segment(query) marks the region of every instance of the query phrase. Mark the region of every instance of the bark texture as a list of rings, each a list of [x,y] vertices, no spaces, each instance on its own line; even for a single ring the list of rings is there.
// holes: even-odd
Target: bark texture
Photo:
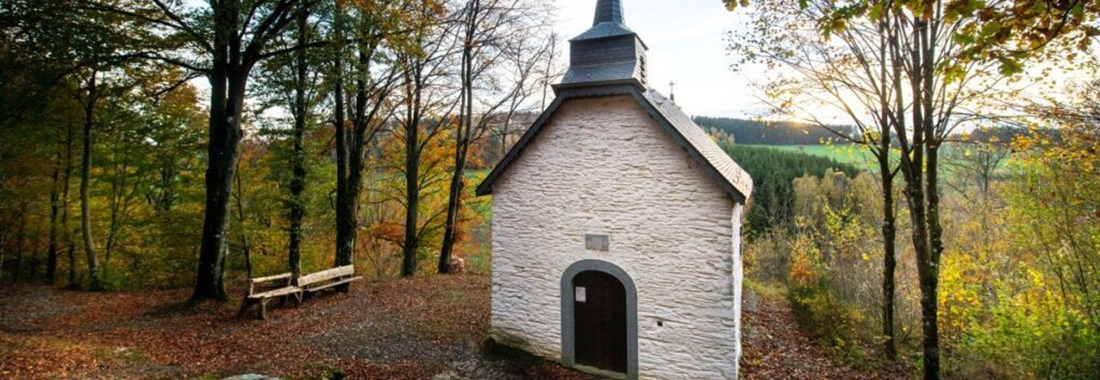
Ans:
[[[81,206],[81,230],[86,257],[88,281],[88,289],[94,291],[101,291],[105,289],[99,273],[99,266],[91,226],[89,188],[91,162],[92,138],[91,134],[94,121],[94,115],[98,94],[97,73],[92,71],[88,84],[84,107],[85,116],[82,132],[82,150],[80,192]]]

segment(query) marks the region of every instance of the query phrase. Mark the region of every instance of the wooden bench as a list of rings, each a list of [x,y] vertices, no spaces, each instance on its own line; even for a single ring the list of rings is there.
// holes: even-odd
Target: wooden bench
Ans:
[[[260,306],[258,315],[259,319],[266,319],[266,305],[269,300],[276,298],[280,298],[285,301],[289,297],[293,296],[298,306],[302,300],[302,289],[293,285],[292,273],[288,273],[258,278],[250,279],[248,294],[242,302],[241,308],[237,316],[239,318],[243,316],[252,306],[257,304]],[[285,284],[272,288],[270,284],[265,286],[271,289],[267,289],[256,293],[257,285],[267,283],[273,283],[280,280],[285,280]]]
[[[341,285],[348,284],[354,281],[361,280],[362,276],[355,276],[354,265],[346,265],[313,273],[299,277],[296,286],[306,293],[311,293]],[[347,292],[347,287],[344,287],[343,292]]]

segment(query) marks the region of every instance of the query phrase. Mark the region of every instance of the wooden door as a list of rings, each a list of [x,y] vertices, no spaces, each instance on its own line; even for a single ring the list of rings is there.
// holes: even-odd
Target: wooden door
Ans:
[[[614,276],[598,271],[584,271],[573,278],[574,294],[574,329],[575,355],[576,363],[626,374],[627,356],[626,299],[624,286]]]

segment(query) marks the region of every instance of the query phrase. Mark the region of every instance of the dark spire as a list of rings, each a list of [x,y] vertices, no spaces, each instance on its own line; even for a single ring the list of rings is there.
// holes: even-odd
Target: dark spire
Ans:
[[[621,0],[599,0],[597,6],[593,24],[593,26],[597,25],[603,22],[611,22],[625,25],[624,20],[623,8]]]

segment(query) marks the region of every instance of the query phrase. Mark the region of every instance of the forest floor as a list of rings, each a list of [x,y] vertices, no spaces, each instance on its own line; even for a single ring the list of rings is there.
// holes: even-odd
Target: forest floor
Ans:
[[[85,378],[214,378],[254,373],[292,378],[423,379],[442,373],[486,373],[462,369],[471,362],[484,363],[480,347],[488,331],[490,282],[487,276],[451,275],[354,284],[350,293],[322,294],[296,308],[290,306],[268,309],[268,320],[235,319],[238,303],[206,303],[189,309],[181,304],[189,295],[189,289],[95,293],[63,290],[40,285],[6,284],[0,288],[0,379]],[[802,335],[782,298],[746,294],[743,377],[751,379],[852,379],[905,377],[901,372],[859,371],[836,363],[814,342]],[[585,379],[589,378],[546,361],[518,360],[504,365],[498,360],[488,362],[516,378],[557,379]],[[243,289],[231,289],[239,297]]]
[[[745,286],[743,295],[742,324],[743,329],[741,367],[742,379],[906,379],[914,377],[903,367],[895,364],[878,368],[856,368],[828,352],[825,348],[802,331],[782,291],[777,289],[763,288],[759,292],[751,286]]]

